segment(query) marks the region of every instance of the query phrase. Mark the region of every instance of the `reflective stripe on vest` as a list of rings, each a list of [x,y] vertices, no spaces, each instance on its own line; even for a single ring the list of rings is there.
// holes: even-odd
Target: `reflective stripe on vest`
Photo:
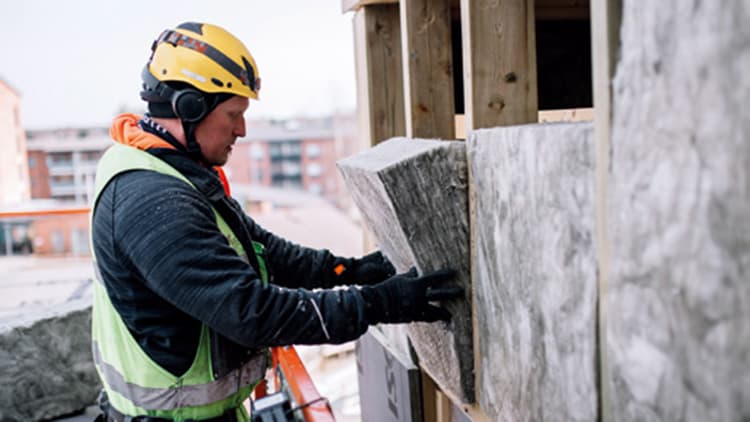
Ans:
[[[186,373],[178,378],[162,368],[147,356],[132,336],[112,304],[99,274],[92,245],[92,255],[95,265],[94,300],[92,319],[92,351],[96,368],[102,381],[111,405],[123,414],[132,416],[143,415],[172,419],[176,421],[205,419],[221,415],[229,409],[237,408],[237,416],[240,421],[248,420],[248,415],[241,404],[250,394],[254,386],[264,375],[267,362],[266,356],[262,354],[253,357],[241,367],[218,379],[213,378],[209,329],[202,323],[199,343],[193,363]],[[146,152],[117,143],[106,151],[97,168],[96,190],[92,217],[100,192],[116,174],[131,170],[148,170],[173,176],[194,187],[188,179],[167,163]],[[242,245],[218,212],[214,210],[217,224],[232,248],[247,261],[247,256]],[[258,258],[262,282],[267,283],[267,273],[263,255],[263,244],[253,242],[254,252]]]
[[[129,398],[135,405],[146,410],[173,410],[181,407],[196,406],[203,406],[226,399],[237,391],[238,386],[251,385],[264,375],[266,368],[265,362],[252,359],[241,367],[232,371],[220,379],[206,384],[186,385],[167,389],[161,388],[144,387],[129,382],[111,365],[103,361],[98,343],[94,341],[92,347],[94,361],[107,382],[108,387],[125,397]]]

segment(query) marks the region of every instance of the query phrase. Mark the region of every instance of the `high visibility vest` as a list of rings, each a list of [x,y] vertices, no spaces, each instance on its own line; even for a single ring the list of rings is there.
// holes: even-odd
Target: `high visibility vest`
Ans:
[[[133,416],[142,415],[172,419],[176,421],[205,419],[219,416],[232,409],[236,409],[238,421],[248,421],[249,417],[242,403],[249,397],[253,389],[264,375],[267,365],[267,354],[259,353],[242,366],[217,379],[213,376],[209,327],[201,325],[198,347],[192,364],[186,373],[180,376],[173,375],[156,363],[142,350],[113,306],[97,269],[93,291],[92,330],[92,349],[95,365],[111,405],[122,414]],[[173,176],[184,181],[194,187],[188,179],[168,164],[147,152],[128,146],[117,144],[108,149],[99,162],[96,181],[94,205],[91,212],[92,217],[100,193],[110,180],[119,173],[131,170],[149,170]],[[233,249],[242,257],[248,259],[243,246],[219,213],[214,209],[217,224]],[[269,281],[263,257],[263,245],[253,241],[254,252],[258,258],[261,278],[265,284]],[[92,244],[92,256],[97,267]]]

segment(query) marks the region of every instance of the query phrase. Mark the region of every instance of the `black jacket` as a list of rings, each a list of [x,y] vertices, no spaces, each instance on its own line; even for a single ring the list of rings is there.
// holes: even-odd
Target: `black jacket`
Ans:
[[[333,267],[339,259],[326,250],[312,250],[284,240],[263,229],[244,213],[233,199],[226,197],[216,172],[196,163],[181,152],[168,149],[154,149],[149,152],[169,163],[189,179],[197,189],[174,177],[149,171],[133,171],[117,175],[100,194],[93,217],[92,234],[98,269],[113,304],[137,342],[154,361],[175,375],[183,374],[192,363],[198,343],[201,321],[231,344],[245,350],[279,345],[339,343],[355,339],[366,331],[365,305],[361,294],[356,288],[310,291],[319,287],[330,287],[333,283]],[[229,245],[217,226],[212,206],[216,207],[244,245],[251,259],[251,265],[242,260]],[[264,287],[254,266],[250,238],[265,245],[267,264],[273,276],[273,282]]]

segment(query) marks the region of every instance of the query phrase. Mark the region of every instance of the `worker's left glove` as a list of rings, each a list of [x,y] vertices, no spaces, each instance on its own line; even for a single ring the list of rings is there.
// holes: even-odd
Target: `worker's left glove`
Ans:
[[[333,268],[335,285],[373,285],[385,280],[394,275],[397,272],[392,264],[380,251],[376,251],[358,259],[337,259]]]
[[[447,284],[456,278],[456,270],[444,269],[419,275],[416,269],[412,268],[409,272],[396,275],[383,282],[373,286],[364,286],[360,290],[365,303],[365,315],[369,324],[388,323],[395,323],[447,321],[451,320],[451,313],[442,306],[430,302],[453,300],[464,297],[464,290],[460,286]]]

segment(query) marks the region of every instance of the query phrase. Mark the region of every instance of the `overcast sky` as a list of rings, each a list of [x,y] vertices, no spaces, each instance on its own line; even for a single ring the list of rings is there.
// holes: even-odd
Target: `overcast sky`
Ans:
[[[243,41],[255,58],[262,79],[261,102],[252,102],[246,117],[287,117],[295,115],[324,115],[337,110],[353,110],[355,106],[355,78],[351,13],[341,14],[341,0],[207,0],[158,1],[132,0],[125,2],[98,0],[16,0],[0,4],[0,77],[21,92],[22,122],[27,129],[50,128],[64,126],[107,126],[117,111],[124,107],[137,110],[144,109],[139,97],[141,70],[149,55],[151,42],[162,30],[185,21],[203,21],[223,26]]]

